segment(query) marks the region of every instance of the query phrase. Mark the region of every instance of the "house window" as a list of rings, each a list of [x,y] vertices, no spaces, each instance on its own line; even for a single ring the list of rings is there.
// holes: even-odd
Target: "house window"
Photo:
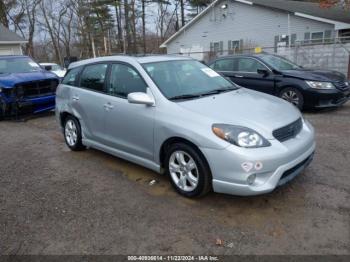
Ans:
[[[332,36],[332,30],[326,30],[324,36],[324,42],[329,43],[333,41]]]
[[[323,42],[324,34],[323,32],[315,32],[311,34],[311,42],[314,43],[321,43]]]
[[[210,51],[215,53],[218,54],[223,54],[223,41],[219,41],[221,42],[211,42],[210,45]]]

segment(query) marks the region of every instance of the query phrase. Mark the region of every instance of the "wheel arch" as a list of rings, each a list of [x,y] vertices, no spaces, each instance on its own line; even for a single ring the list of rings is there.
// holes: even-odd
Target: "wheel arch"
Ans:
[[[209,170],[211,174],[209,163],[203,153],[197,145],[191,141],[185,138],[178,136],[173,136],[175,137],[171,137],[165,140],[162,144],[159,151],[159,163],[161,168],[163,169],[165,165],[164,161],[165,161],[166,154],[166,150],[172,145],[176,143],[183,143],[190,146],[202,157],[209,169]]]
[[[68,116],[71,116],[75,118],[79,121],[74,115],[66,111],[62,112],[61,112],[59,116],[59,119],[61,127],[64,127],[65,120],[66,120]]]

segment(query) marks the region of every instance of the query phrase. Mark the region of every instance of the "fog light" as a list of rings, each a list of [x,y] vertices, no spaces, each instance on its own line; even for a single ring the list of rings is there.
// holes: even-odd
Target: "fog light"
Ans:
[[[251,185],[255,182],[256,176],[256,174],[253,174],[249,176],[248,175],[247,182],[250,186]]]

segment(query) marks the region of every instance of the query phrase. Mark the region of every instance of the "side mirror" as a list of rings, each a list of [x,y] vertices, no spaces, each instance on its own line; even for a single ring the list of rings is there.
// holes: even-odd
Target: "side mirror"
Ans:
[[[153,98],[147,94],[142,92],[133,92],[135,93],[130,93],[127,98],[129,103],[134,104],[141,104],[150,106],[154,105],[155,102]]]
[[[266,69],[257,69],[257,73],[262,75],[265,76],[269,75],[269,71]]]
[[[52,66],[51,65],[48,65],[44,66],[44,69],[48,71],[51,71],[52,70]]]

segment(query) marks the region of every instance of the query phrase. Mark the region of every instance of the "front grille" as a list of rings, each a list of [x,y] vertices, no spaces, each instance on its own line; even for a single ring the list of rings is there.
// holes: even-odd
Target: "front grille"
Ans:
[[[40,81],[36,81],[24,83],[22,83],[16,86],[17,90],[17,96],[27,98],[31,98],[38,97],[55,94],[57,86],[58,86],[58,81],[56,80],[42,80]]]
[[[349,89],[349,85],[348,82],[340,81],[342,82],[334,82],[334,84],[337,89],[344,90]]]
[[[302,120],[300,117],[299,119],[292,123],[288,125],[281,128],[277,129],[273,131],[273,136],[278,140],[281,142],[283,142],[290,139],[294,137],[301,131],[303,124]]]

